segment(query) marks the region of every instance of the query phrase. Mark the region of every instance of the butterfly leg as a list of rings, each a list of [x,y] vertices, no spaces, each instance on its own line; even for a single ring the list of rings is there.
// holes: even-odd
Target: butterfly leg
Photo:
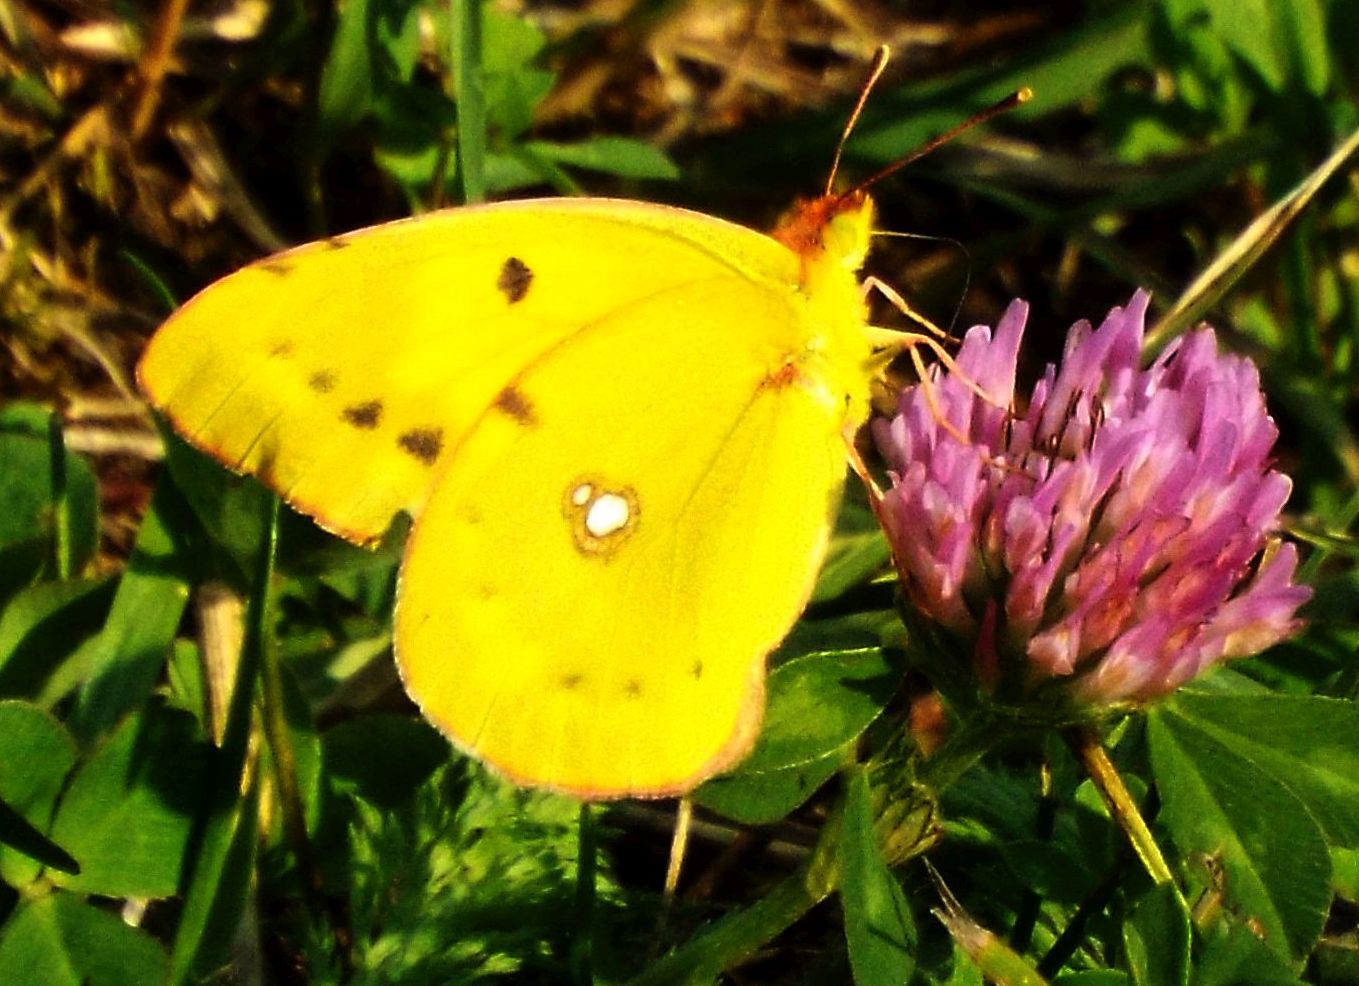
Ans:
[[[860,286],[865,300],[874,291],[880,294],[895,308],[911,321],[922,327],[928,333],[937,339],[947,341],[952,337],[926,316],[917,310],[889,283],[873,275],[865,276]]]
[[[871,275],[862,282],[866,293],[876,290],[908,318],[925,327],[931,334],[897,331],[870,326],[870,334],[875,350],[889,360],[903,349],[908,353],[917,374],[925,401],[932,415],[942,428],[962,445],[974,444],[944,413],[938,403],[933,377],[925,365],[920,353],[922,347],[933,353],[941,364],[951,371],[958,380],[981,400],[1007,413],[1011,410],[1008,403],[999,401],[962,370],[940,342],[951,338],[924,316],[920,314],[889,284]],[[856,451],[851,451],[851,465],[865,482],[873,496],[875,489]],[[998,462],[992,461],[999,468],[1013,468]]]
[[[960,441],[967,441],[946,418],[941,415],[933,393],[930,376],[919,353],[921,347],[927,349],[970,390],[983,401],[1007,412],[1008,405],[999,401],[987,392],[959,367],[940,341],[952,338],[925,316],[914,309],[896,289],[881,279],[869,275],[863,282],[865,292],[876,291],[906,317],[925,328],[929,334],[878,329],[871,333],[875,347],[885,351],[907,351],[925,392],[926,402],[942,426]]]
[[[884,496],[883,491],[864,460],[855,440],[855,431],[847,427],[845,440],[849,465],[862,482],[867,492],[870,505],[877,515]]]

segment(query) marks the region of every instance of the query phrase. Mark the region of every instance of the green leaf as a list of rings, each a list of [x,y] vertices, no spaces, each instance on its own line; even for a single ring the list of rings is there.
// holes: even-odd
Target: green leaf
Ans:
[[[807,655],[830,651],[839,651],[892,644],[899,653],[906,638],[900,618],[892,607],[880,608],[878,594],[870,587],[862,587],[863,597],[855,592],[854,599],[864,598],[866,608],[837,615],[816,616],[814,612],[805,613],[778,648],[776,656],[782,663]],[[890,588],[885,598],[890,599]]]
[[[1168,339],[1183,332],[1205,315],[1301,214],[1323,187],[1359,148],[1359,129],[1352,133],[1322,162],[1286,194],[1258,216],[1198,274],[1173,305],[1148,331],[1144,343],[1144,350],[1155,352],[1162,348]]]
[[[1242,924],[1219,925],[1213,934],[1209,935],[1198,955],[1193,980],[1193,986],[1301,986],[1301,981],[1292,971],[1287,963]]]
[[[41,114],[53,123],[63,120],[66,111],[61,102],[43,78],[26,72],[16,66],[8,71],[12,73],[0,81],[0,102],[7,102]]]
[[[1335,849],[1332,851],[1333,877],[1332,883],[1337,896],[1352,903],[1359,903],[1359,850]]]
[[[1327,53],[1325,12],[1319,0],[1289,0],[1285,4],[1272,0],[1205,0],[1204,6],[1209,10],[1215,34],[1239,57],[1256,71],[1272,89],[1278,92],[1285,91],[1291,84],[1298,83],[1315,95],[1324,94],[1328,81],[1329,58]]]
[[[555,80],[554,73],[538,66],[537,62],[547,42],[546,35],[525,17],[500,10],[493,4],[485,2],[481,55],[487,119],[492,129],[499,131],[503,139],[511,139],[527,131],[532,125],[537,107],[550,92]]]
[[[46,549],[35,557],[41,561],[40,571],[51,571],[51,549],[55,535],[50,447],[45,432],[39,435],[13,431],[15,418],[10,414],[10,430],[0,429],[0,549],[40,540]],[[65,455],[67,510],[69,517],[73,571],[78,571],[92,556],[98,537],[98,493],[96,481],[88,465],[78,456],[67,451]],[[39,568],[26,571],[0,573],[0,585],[14,588],[38,575]]]
[[[1004,860],[1020,884],[1047,901],[1056,903],[1077,904],[1093,890],[1101,875],[1093,870],[1096,856],[1105,856],[1103,843],[1084,851],[1085,847],[1073,847],[1070,843],[1062,844],[1034,839],[1025,839],[1001,845]]]
[[[371,109],[373,97],[367,41],[369,0],[344,0],[337,4],[336,30],[322,70],[318,94],[318,129],[327,143],[345,129],[362,119]]]
[[[952,959],[948,978],[942,982],[942,986],[988,986],[980,971],[962,947],[955,942],[952,946]]]
[[[742,773],[713,779],[699,788],[694,797],[698,803],[732,820],[749,825],[764,825],[778,821],[809,799],[846,761],[848,750],[837,750],[810,762],[759,773]]]
[[[1118,851],[1127,843],[1127,836],[1114,825],[1101,796],[1088,778],[1077,783],[1073,776],[1064,788],[1071,791],[1069,808],[1057,813],[1051,837],[1042,841],[1023,837],[1000,845],[1003,858],[1022,886],[1046,902],[1078,905],[1090,895],[1116,864]],[[1124,779],[1135,802],[1141,803],[1146,790],[1137,777],[1128,775]],[[1057,771],[1074,764],[1069,758],[1050,755],[1049,763],[1055,763]],[[999,810],[1004,811],[1005,796],[997,791],[993,797]],[[1064,787],[1058,782],[1053,788],[1060,791]]]
[[[834,599],[848,590],[865,582],[878,573],[888,569],[890,564],[890,549],[877,521],[856,481],[841,507],[834,534],[812,595],[812,602]]]
[[[40,986],[144,986],[164,981],[167,967],[165,953],[148,934],[127,925],[113,914],[100,910],[69,894],[59,892],[22,902],[0,931],[0,982]]]
[[[401,185],[412,203],[424,201],[437,177],[442,177],[445,188],[452,189],[457,172],[453,162],[453,103],[441,93],[410,89],[389,97],[383,111],[383,125],[374,154],[376,162]]]
[[[1061,975],[1052,980],[1053,986],[1127,986],[1131,981],[1127,975],[1120,970],[1085,970]]]
[[[327,851],[327,885],[347,902],[359,981],[371,984],[438,984],[518,982],[575,983],[567,973],[573,948],[567,937],[584,935],[586,922],[576,882],[581,846],[578,826],[580,803],[564,797],[517,788],[463,757],[456,757],[430,776],[399,811],[380,807],[355,796],[342,797],[350,816],[342,845]],[[300,957],[309,972],[334,966],[334,935],[313,912]],[[618,898],[607,858],[599,858],[593,877],[601,903]],[[602,974],[599,981],[617,982],[619,977]],[[629,950],[629,967],[637,959]]]
[[[757,773],[810,762],[820,758],[857,737],[875,719],[898,688],[902,672],[879,647],[808,655],[782,664],[769,675],[767,708],[761,734],[750,756],[741,766],[741,772]]]
[[[848,769],[842,836],[838,849],[838,862],[841,873],[840,895],[845,917],[845,931],[851,968],[856,986],[896,986],[907,982],[914,973],[917,933],[910,909],[900,884],[885,863],[874,834],[872,801],[866,773],[861,767]]]
[[[281,738],[268,730],[271,773],[281,770],[280,759],[289,763],[300,804],[296,806],[300,812],[309,833],[314,832],[319,822],[324,789],[322,740],[316,725],[313,709],[291,668],[283,665],[278,668],[282,710],[265,709],[264,714],[269,717],[280,713],[286,736]],[[282,758],[274,747],[277,740],[285,743],[288,749]],[[281,782],[277,793],[281,803],[289,795]],[[266,701],[273,697],[272,687],[265,690]],[[281,661],[276,653],[269,660]]]
[[[1253,695],[1249,696],[1213,694],[1198,690],[1182,690],[1170,703],[1176,713],[1285,786],[1303,802],[1333,844],[1359,848],[1359,709],[1354,703],[1314,696]]]
[[[57,670],[62,660],[76,651],[82,642],[99,632],[106,619],[115,584],[113,579],[71,580],[59,582],[40,582],[20,590],[0,610],[0,695],[36,697]]]
[[[108,896],[168,897],[178,890],[184,853],[194,813],[200,805],[207,749],[190,714],[155,708],[127,719],[77,770],[60,805],[51,836],[82,862],[81,875],[60,877],[58,882],[72,889]]]
[[[994,851],[1004,851],[1005,847],[1031,838],[1038,824],[1036,805],[1039,792],[1031,771],[1023,774],[986,761],[975,766],[942,793],[943,822],[949,840]]]
[[[679,178],[680,170],[662,150],[645,141],[615,136],[600,136],[571,143],[534,141],[524,145],[529,152],[556,163],[627,178],[661,180],[673,180]]]
[[[318,127],[324,146],[333,142],[340,133],[358,123],[373,112],[377,92],[410,79],[419,51],[418,14],[420,5],[412,0],[344,0],[339,5],[336,29],[322,72],[318,95]]]
[[[1156,885],[1140,899],[1123,927],[1123,937],[1133,981],[1140,986],[1188,986],[1191,963],[1192,928],[1183,898],[1172,883]]]
[[[779,666],[769,675],[766,717],[752,754],[735,772],[699,787],[695,800],[733,818],[753,824],[777,820],[810,796],[843,761],[843,750],[877,717],[900,683],[900,672],[879,648],[806,655]]]
[[[75,743],[61,724],[40,708],[18,701],[0,701],[0,798],[32,831],[40,834],[48,831],[57,799],[76,760]],[[34,844],[28,831],[12,830],[10,835],[0,828],[0,874],[10,886],[23,887],[38,877],[40,868],[37,861],[69,870],[70,854],[55,845]]]
[[[1289,961],[1299,964],[1309,953],[1321,931],[1330,901],[1330,862],[1322,832],[1304,805],[1281,783],[1183,716],[1174,705],[1164,704],[1153,709],[1147,718],[1153,771],[1164,802],[1162,817],[1182,855],[1201,854],[1221,865],[1223,892],[1233,914],[1261,931],[1270,947]]]
[[[157,487],[152,509],[163,515],[163,524],[181,537],[193,533],[191,519],[195,517],[213,541],[225,548],[234,566],[221,571],[205,569],[194,574],[201,578],[223,578],[238,585],[246,581],[243,573],[253,570],[254,560],[265,535],[262,518],[273,494],[255,480],[231,473],[209,456],[192,447],[172,432],[165,432],[166,464],[174,489],[167,492],[164,475]],[[219,565],[222,560],[212,554],[207,560],[208,564]],[[205,546],[194,554],[210,555],[210,549]],[[181,517],[185,503],[192,517]]]
[[[2,798],[0,798],[0,850],[7,849],[25,858],[37,867],[48,867],[70,874],[78,874],[80,870],[79,863],[66,851],[48,838]],[[17,882],[30,883],[36,878],[36,874],[24,874]]]
[[[1080,26],[1047,42],[1015,48],[1015,56],[1004,62],[979,63],[975,70],[950,76],[937,83],[916,83],[873,94],[849,147],[850,157],[884,165],[957,123],[965,106],[983,107],[1026,85],[1037,95],[1030,105],[1011,114],[1012,120],[1028,114],[1051,113],[1087,99],[1110,78],[1131,67],[1151,64],[1146,12],[1138,5],[1109,5],[1100,16],[1088,18]],[[773,174],[773,161],[822,160],[811,156],[815,147],[823,156],[827,147],[832,147],[844,120],[844,108],[838,107],[814,120],[800,119],[797,123],[754,129],[739,137],[745,170],[757,174]]]
[[[457,161],[462,203],[479,204],[486,200],[485,165],[488,131],[488,118],[486,105],[487,79],[483,59],[485,48],[483,42],[487,3],[483,0],[451,0],[450,39],[451,66],[450,79],[457,104]]]
[[[69,725],[85,743],[105,734],[127,715],[144,705],[152,693],[170,653],[190,591],[175,563],[176,546],[159,507],[171,493],[162,483],[139,530],[133,552],[119,584],[104,628],[88,654],[89,672]]]
[[[437,179],[467,201],[482,199],[475,192],[469,200],[463,182],[482,188],[475,174],[487,171],[486,190],[495,191],[511,187],[490,178],[487,131],[500,139],[496,145],[502,151],[515,148],[513,141],[532,126],[538,106],[551,90],[555,75],[535,63],[547,40],[542,32],[522,16],[503,12],[480,0],[454,4],[454,18],[444,9],[425,5],[424,11],[433,15],[435,51],[454,60],[443,85],[447,92],[428,85],[407,73],[400,75],[401,85],[378,86],[379,76],[375,75],[371,112],[380,122],[378,160],[406,189],[413,200],[422,198]],[[542,182],[542,174],[535,173],[532,181]],[[456,46],[449,32],[457,33]]]

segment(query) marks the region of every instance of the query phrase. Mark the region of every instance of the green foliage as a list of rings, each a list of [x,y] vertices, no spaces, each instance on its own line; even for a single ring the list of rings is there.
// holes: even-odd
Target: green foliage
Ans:
[[[65,525],[69,531],[71,567],[78,570],[88,563],[98,537],[98,492],[93,474],[84,460],[65,449],[50,449],[47,434],[49,413],[32,405],[17,404],[0,407],[0,600],[36,578],[57,576],[56,535],[59,525]],[[65,480],[64,496],[58,501],[54,456],[60,456]]]
[[[779,820],[808,799],[830,777],[850,753],[850,745],[880,713],[896,688],[899,675],[879,649],[839,653],[806,655],[781,665],[768,676],[768,710],[754,750],[734,773],[710,781],[695,793],[696,801],[729,817],[750,824],[765,824]]]
[[[58,797],[76,759],[75,745],[60,723],[36,707],[16,700],[0,701],[0,799],[7,811],[17,813],[25,826],[7,825],[0,829],[0,874],[9,886],[19,888],[30,886],[38,877],[41,863],[70,873],[80,872],[68,852],[43,837],[50,824]],[[39,842],[35,844],[29,832],[36,832]]]
[[[886,864],[874,833],[873,808],[867,776],[860,768],[848,772],[843,822],[844,830],[840,843],[838,864],[842,874],[841,898],[845,916],[845,931],[855,986],[885,986],[909,981],[915,967],[915,956],[918,946],[916,927],[903,889]]]
[[[443,764],[401,798],[383,802],[366,798],[366,784],[347,785],[334,808],[346,817],[345,836],[333,851],[344,860],[357,975],[349,981],[359,984],[433,984],[475,982],[529,975],[549,981],[562,976],[575,899],[577,805],[568,799],[518,790],[463,761]],[[310,926],[302,933],[302,953],[316,983],[344,982],[334,961],[334,942],[324,922]],[[393,798],[391,779],[371,778],[387,799]],[[390,737],[388,728],[376,735]]]
[[[153,708],[127,718],[111,736],[95,747],[70,775],[52,826],[52,838],[69,849],[82,865],[79,875],[52,874],[54,881],[72,890],[110,897],[168,897],[177,891],[192,821],[202,797],[202,783],[208,751],[195,722],[184,713]]]
[[[166,968],[164,952],[150,935],[124,923],[119,917],[71,895],[56,893],[23,901],[10,916],[0,934],[0,980],[46,986],[137,986],[164,981]]]
[[[1298,964],[1309,954],[1321,932],[1330,898],[1330,861],[1323,832],[1301,799],[1241,749],[1219,742],[1170,702],[1152,713],[1149,721],[1152,761],[1165,805],[1164,820],[1178,848],[1210,869],[1226,908],[1251,927],[1284,958]],[[1352,737],[1348,757],[1359,751],[1358,731]]]
[[[417,76],[421,16],[431,19],[439,52],[452,52],[451,7],[408,0],[350,0],[340,6],[334,39],[321,78],[318,99],[318,150],[324,153],[346,132],[370,120],[376,127],[374,154],[379,164],[405,189],[412,203],[440,201],[460,188],[457,155],[459,131],[458,101],[450,70],[439,87]],[[487,193],[499,194],[549,182],[565,192],[573,187],[564,166],[642,179],[676,178],[676,168],[650,144],[630,139],[603,136],[565,143],[530,139],[535,109],[553,88],[555,74],[541,67],[546,37],[528,22],[486,3],[482,15],[479,79],[490,143],[481,149]]]
[[[1139,986],[1188,986],[1191,968],[1192,925],[1179,890],[1172,884],[1163,884],[1154,888],[1138,901],[1124,925],[1124,939],[1132,981]]]

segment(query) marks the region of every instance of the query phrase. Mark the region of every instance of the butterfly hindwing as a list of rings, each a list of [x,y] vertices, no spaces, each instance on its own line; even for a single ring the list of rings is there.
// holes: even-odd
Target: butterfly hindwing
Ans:
[[[408,543],[397,615],[397,654],[406,685],[428,716],[464,747],[516,778],[589,795],[662,794],[679,792],[742,756],[753,738],[762,706],[764,658],[802,608],[823,552],[844,469],[844,401],[829,400],[795,363],[812,331],[797,297],[728,275],[651,296],[615,310],[519,374],[456,449]],[[742,330],[752,322],[782,328],[759,334]]]

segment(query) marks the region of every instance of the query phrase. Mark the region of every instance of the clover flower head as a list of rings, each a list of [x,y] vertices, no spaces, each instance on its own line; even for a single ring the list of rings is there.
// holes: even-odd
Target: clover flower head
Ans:
[[[994,329],[977,325],[967,333],[953,367],[901,393],[897,415],[873,425],[893,481],[880,510],[907,598],[931,625],[967,651],[981,688],[1005,701],[1032,702],[1056,689],[1077,708],[1143,702],[1168,693],[1218,662],[1259,652],[1298,629],[1297,610],[1311,590],[1293,583],[1297,550],[1276,540],[1279,516],[1292,485],[1270,460],[1277,429],[1265,409],[1257,370],[1247,358],[1219,353],[1213,329],[1204,327],[1178,340],[1145,369],[1138,367],[1148,296],[1139,290],[1126,308],[1114,308],[1097,330],[1083,320],[1070,329],[1060,367],[1049,365],[1025,402],[1017,400],[1015,375],[1028,306],[1014,301]]]

